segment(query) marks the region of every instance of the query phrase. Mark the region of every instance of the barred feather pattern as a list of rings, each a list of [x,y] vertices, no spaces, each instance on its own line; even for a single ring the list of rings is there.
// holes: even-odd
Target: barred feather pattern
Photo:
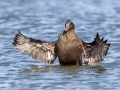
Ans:
[[[47,62],[47,63],[51,64],[55,61],[56,57],[55,50],[55,42],[47,42],[39,40],[34,40],[36,39],[29,38],[20,33],[20,32],[19,30],[14,39],[13,45],[14,43],[15,49],[16,47],[19,51],[24,52],[28,52],[28,55],[33,58],[37,60],[39,60],[43,62]]]
[[[103,41],[104,38],[100,39],[98,32],[96,36],[96,37],[93,42],[88,44],[89,43],[85,43],[84,56],[84,63],[91,66],[95,65],[99,63],[104,60],[105,56],[106,56],[110,46],[110,44],[106,44],[107,42],[107,40]]]

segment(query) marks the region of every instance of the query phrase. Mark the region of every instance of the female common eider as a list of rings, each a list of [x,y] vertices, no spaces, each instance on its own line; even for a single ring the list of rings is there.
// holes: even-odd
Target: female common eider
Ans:
[[[107,40],[103,41],[103,37],[101,40],[98,33],[97,33],[96,37],[93,42],[89,43],[85,43],[82,39],[78,38],[76,34],[75,35],[74,24],[69,20],[67,20],[65,24],[65,30],[63,30],[59,37],[57,41],[52,42],[48,42],[40,40],[36,40],[31,38],[29,38],[25,36],[18,31],[18,34],[15,36],[13,44],[14,44],[15,48],[16,48],[22,52],[28,52],[28,55],[37,60],[39,60],[43,62],[49,62],[47,63],[52,64],[55,60],[58,55],[60,65],[82,65],[82,52],[84,55],[84,63],[88,65],[95,65],[99,63],[99,62],[103,60],[107,53],[110,46],[110,44],[106,44]]]

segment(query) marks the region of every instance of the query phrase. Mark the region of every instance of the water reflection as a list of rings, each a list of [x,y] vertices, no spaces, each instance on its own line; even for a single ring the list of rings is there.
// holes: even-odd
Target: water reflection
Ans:
[[[76,66],[72,65],[74,66],[60,66],[60,68],[62,71],[63,72],[66,74],[71,75],[78,74],[79,69],[83,66]]]
[[[51,66],[44,66],[40,67],[36,65],[31,65],[30,68],[24,68],[19,70],[19,73],[25,73],[25,72],[29,73],[33,73],[45,71],[51,70],[53,67]]]
[[[107,70],[103,67],[101,66],[73,66],[75,65],[71,66],[66,66],[54,65],[42,66],[40,67],[36,65],[31,65],[30,68],[24,68],[19,70],[19,73],[41,73],[46,72],[47,73],[51,71],[54,73],[59,73],[63,74],[72,75],[79,74],[81,72],[89,70],[89,73],[91,70],[93,74],[93,72],[96,73],[101,74]]]
[[[101,74],[105,72],[106,71],[105,67],[101,66],[87,66],[87,68],[91,68],[90,69],[95,71],[95,73]]]
[[[19,69],[19,73],[39,73],[43,72],[41,73],[46,72],[50,72],[51,71],[55,73],[60,73],[72,75],[74,74],[78,74],[78,70],[83,67],[79,66],[62,66],[58,65],[44,66],[40,67],[36,65],[31,65],[30,68],[24,68],[20,70]]]

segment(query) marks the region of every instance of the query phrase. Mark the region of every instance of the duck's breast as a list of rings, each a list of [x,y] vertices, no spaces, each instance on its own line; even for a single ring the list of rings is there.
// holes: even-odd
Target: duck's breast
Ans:
[[[73,39],[75,40],[62,41],[58,41],[57,46],[57,53],[59,60],[60,64],[63,65],[75,65],[78,64],[76,63],[81,64],[82,60],[82,44],[81,46],[82,42],[78,39]]]

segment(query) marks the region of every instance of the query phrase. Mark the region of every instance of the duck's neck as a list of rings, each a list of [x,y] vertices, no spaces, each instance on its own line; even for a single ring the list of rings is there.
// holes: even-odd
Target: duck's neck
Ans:
[[[77,37],[77,35],[75,33],[74,29],[70,29],[72,30],[66,31],[68,32],[64,31],[60,34],[59,38],[60,42],[61,40],[64,41],[68,41],[68,39],[73,39]]]
[[[69,30],[68,32],[66,32],[65,36],[67,37],[65,38],[72,39],[76,37],[76,35],[74,29]]]

